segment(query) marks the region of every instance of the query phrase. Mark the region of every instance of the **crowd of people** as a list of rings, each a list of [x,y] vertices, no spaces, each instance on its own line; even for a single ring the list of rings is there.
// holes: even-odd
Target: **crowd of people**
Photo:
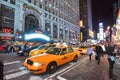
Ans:
[[[39,46],[41,44],[39,43],[34,43],[30,44],[30,42],[26,43],[28,42],[23,42],[19,44],[16,44],[12,42],[6,43],[8,42],[4,43],[0,42],[0,54],[13,54],[18,52],[19,51],[25,50],[33,46]]]
[[[116,44],[112,43],[114,42],[111,42],[107,43],[103,44],[105,43],[98,43],[96,46],[95,50],[96,54],[95,59],[97,60],[97,64],[99,65],[101,60],[101,57],[104,57],[104,55],[107,55],[107,59],[109,64],[109,78],[113,80],[118,80],[116,78],[118,77],[114,75],[113,71],[116,58],[116,55],[120,55],[120,47]],[[89,55],[89,59],[91,63],[91,57],[93,53],[93,50],[91,46],[89,45],[87,49],[87,54]]]
[[[3,44],[5,45],[0,44],[0,51],[1,55],[3,52],[4,54],[9,53],[14,53],[18,50],[22,50],[28,47],[24,45],[17,45],[17,46],[13,44]]]

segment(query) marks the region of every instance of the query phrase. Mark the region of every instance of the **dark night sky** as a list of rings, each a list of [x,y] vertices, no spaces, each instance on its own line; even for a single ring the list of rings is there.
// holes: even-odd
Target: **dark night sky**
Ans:
[[[97,30],[98,33],[98,27],[99,23],[98,25],[99,22],[103,22],[103,24],[105,27],[106,29],[106,26],[110,25],[111,27],[113,24],[113,1],[115,0],[91,0],[92,2],[92,12],[93,26],[93,30]]]

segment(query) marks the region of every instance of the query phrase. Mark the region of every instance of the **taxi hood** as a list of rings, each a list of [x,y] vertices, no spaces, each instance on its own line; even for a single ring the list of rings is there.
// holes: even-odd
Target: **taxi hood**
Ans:
[[[56,55],[43,53],[43,54],[36,55],[28,58],[29,59],[33,61],[39,61],[37,62],[41,61],[39,62],[43,61],[47,61],[53,59],[58,56],[60,55]]]

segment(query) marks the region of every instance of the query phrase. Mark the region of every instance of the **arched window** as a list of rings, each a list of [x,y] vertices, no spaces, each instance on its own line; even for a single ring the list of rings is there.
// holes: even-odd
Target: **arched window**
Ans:
[[[37,18],[38,17],[33,16],[35,15],[30,14],[26,16],[25,19],[25,30],[23,31],[28,32],[30,32],[28,31],[34,30],[38,28],[39,28],[39,22]]]

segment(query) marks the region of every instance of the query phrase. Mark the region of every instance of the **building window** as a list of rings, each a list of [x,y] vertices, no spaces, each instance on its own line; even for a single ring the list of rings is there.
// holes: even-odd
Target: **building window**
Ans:
[[[10,0],[10,3],[15,4],[16,0]]]
[[[59,31],[59,38],[62,39],[63,39],[63,28],[61,27]]]
[[[45,5],[45,11],[47,11],[47,7]]]
[[[53,17],[53,20],[55,20],[55,17]]]
[[[45,23],[45,31],[49,34],[51,34],[51,27],[50,22],[46,20]]]
[[[38,17],[33,16],[35,15],[30,14],[26,16],[25,21],[25,30],[23,31],[28,32],[30,32],[28,31],[34,30],[38,28],[39,28],[39,22],[37,18]]]
[[[57,24],[53,24],[53,38],[58,38],[58,29]]]
[[[49,19],[51,19],[51,15],[49,15]]]
[[[5,1],[9,1],[7,0],[2,0]]]
[[[29,3],[31,3],[31,0],[28,0]]]
[[[0,23],[1,26],[14,28],[14,11],[15,13],[14,8],[9,7],[4,5],[1,5],[1,16],[0,14],[1,20],[1,25]]]
[[[69,37],[71,40],[72,37],[71,36],[72,34],[70,30],[69,33]]]
[[[37,0],[34,0],[34,5],[38,5],[38,4]]]
[[[46,13],[45,13],[45,14],[46,19],[48,14]]]
[[[44,0],[40,0],[41,4],[43,1]]]
[[[42,4],[40,4],[39,7],[42,8]]]
[[[77,31],[75,31],[75,38],[77,38]]]
[[[68,31],[66,27],[65,29],[65,36],[64,34],[65,38],[65,42],[67,42],[69,37],[68,35]]]

